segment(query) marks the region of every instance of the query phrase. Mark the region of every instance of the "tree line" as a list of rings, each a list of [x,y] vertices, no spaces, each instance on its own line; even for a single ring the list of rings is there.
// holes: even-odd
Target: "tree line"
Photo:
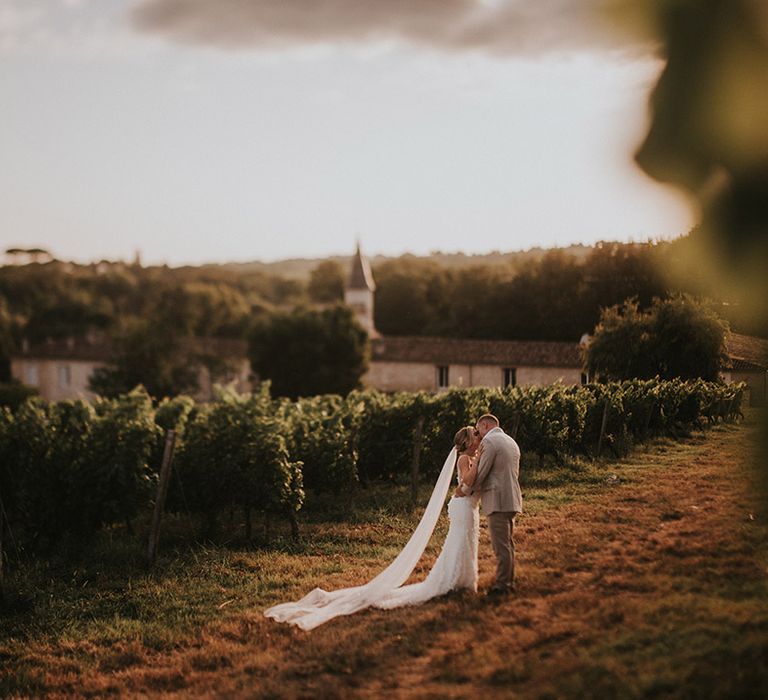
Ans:
[[[365,341],[347,313],[333,306],[342,302],[346,270],[335,260],[320,261],[306,279],[285,278],[249,266],[151,267],[118,263],[79,265],[55,261],[0,268],[0,382],[9,380],[9,356],[20,347],[22,337],[34,343],[49,337],[78,336],[97,330],[115,340],[115,365],[95,379],[94,388],[106,395],[117,395],[142,382],[154,397],[195,391],[195,359],[185,353],[183,339],[192,336],[212,336],[250,340],[252,366],[263,377],[272,378],[275,390],[284,395],[349,391],[365,369]],[[583,333],[592,332],[601,319],[602,310],[633,299],[639,314],[652,308],[654,298],[662,299],[679,290],[702,296],[708,291],[687,262],[696,234],[670,242],[634,244],[602,243],[576,255],[556,248],[516,265],[514,256],[505,264],[443,265],[438,258],[418,258],[408,255],[376,264],[375,324],[384,335],[424,335],[468,338],[578,341]],[[768,335],[740,312],[739,299],[714,299],[710,305],[738,331]],[[312,367],[317,372],[299,376],[291,363]]]
[[[700,233],[695,231],[683,238],[655,243],[598,243],[586,253],[576,256],[555,248],[519,267],[513,265],[446,268],[428,258],[405,257],[385,262],[373,269],[377,287],[375,311],[375,326],[385,335],[426,335],[486,339],[578,341],[583,333],[591,333],[600,319],[601,310],[634,298],[641,310],[650,309],[654,298],[662,299],[678,292],[707,298],[734,331],[768,337],[768,327],[751,317],[743,299],[716,294],[696,266]]]

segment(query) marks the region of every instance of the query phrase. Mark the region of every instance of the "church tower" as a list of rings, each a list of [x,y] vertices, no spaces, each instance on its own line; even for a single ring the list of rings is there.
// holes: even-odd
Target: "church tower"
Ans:
[[[350,272],[345,289],[344,299],[346,304],[351,307],[358,321],[371,337],[377,335],[374,326],[374,318],[373,314],[375,285],[368,260],[362,253],[358,242],[356,252],[352,259]]]

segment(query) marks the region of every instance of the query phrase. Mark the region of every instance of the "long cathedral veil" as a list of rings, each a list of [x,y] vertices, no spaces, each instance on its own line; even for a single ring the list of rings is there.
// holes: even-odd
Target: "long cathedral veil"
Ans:
[[[374,604],[405,583],[421,557],[430,539],[441,513],[451,482],[456,460],[456,448],[453,448],[446,459],[420,522],[407,543],[390,565],[369,582],[363,585],[329,592],[317,587],[298,601],[279,604],[265,610],[264,615],[279,621],[296,625],[305,630],[311,630],[335,617],[354,613]]]

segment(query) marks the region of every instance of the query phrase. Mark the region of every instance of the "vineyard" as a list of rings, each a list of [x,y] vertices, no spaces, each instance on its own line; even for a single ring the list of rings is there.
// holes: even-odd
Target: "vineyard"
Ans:
[[[14,412],[0,412],[0,488],[4,555],[53,550],[64,538],[85,543],[102,528],[121,524],[133,534],[135,521],[150,512],[157,492],[158,473],[167,431],[174,431],[176,447],[166,511],[195,515],[204,536],[212,536],[223,513],[240,513],[249,538],[252,514],[289,519],[295,536],[299,534],[299,514],[305,501],[331,494],[348,509],[352,507],[356,490],[376,481],[414,482],[433,479],[450,448],[455,430],[492,411],[517,440],[529,466],[538,471],[562,466],[576,460],[625,455],[637,444],[657,436],[678,437],[713,423],[739,418],[743,386],[717,383],[650,380],[568,387],[560,385],[526,388],[453,390],[436,395],[423,393],[386,395],[369,391],[288,401],[272,399],[266,384],[260,392],[246,395],[222,393],[216,402],[198,405],[186,396],[154,404],[142,389],[112,400],[47,403],[32,398]]]

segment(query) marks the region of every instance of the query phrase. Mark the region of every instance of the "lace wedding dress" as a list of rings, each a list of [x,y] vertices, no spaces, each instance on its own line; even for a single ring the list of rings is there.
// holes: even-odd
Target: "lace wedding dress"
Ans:
[[[418,562],[435,528],[450,486],[457,460],[455,447],[447,457],[421,520],[408,542],[391,564],[367,584],[329,592],[317,587],[298,601],[279,604],[266,610],[265,616],[310,630],[338,616],[351,614],[368,607],[391,608],[422,603],[429,599],[459,588],[477,589],[477,548],[479,528],[478,498],[474,496],[459,498],[453,497],[448,506],[450,525],[442,551],[426,579],[419,583],[403,586]]]
[[[467,589],[477,592],[478,572],[479,508],[479,496],[473,495],[466,497],[452,497],[448,504],[449,528],[442,550],[427,577],[424,581],[400,587],[392,591],[383,599],[374,603],[375,607],[389,609],[409,605],[416,605],[454,590]],[[457,469],[457,481],[461,484],[460,474]]]

